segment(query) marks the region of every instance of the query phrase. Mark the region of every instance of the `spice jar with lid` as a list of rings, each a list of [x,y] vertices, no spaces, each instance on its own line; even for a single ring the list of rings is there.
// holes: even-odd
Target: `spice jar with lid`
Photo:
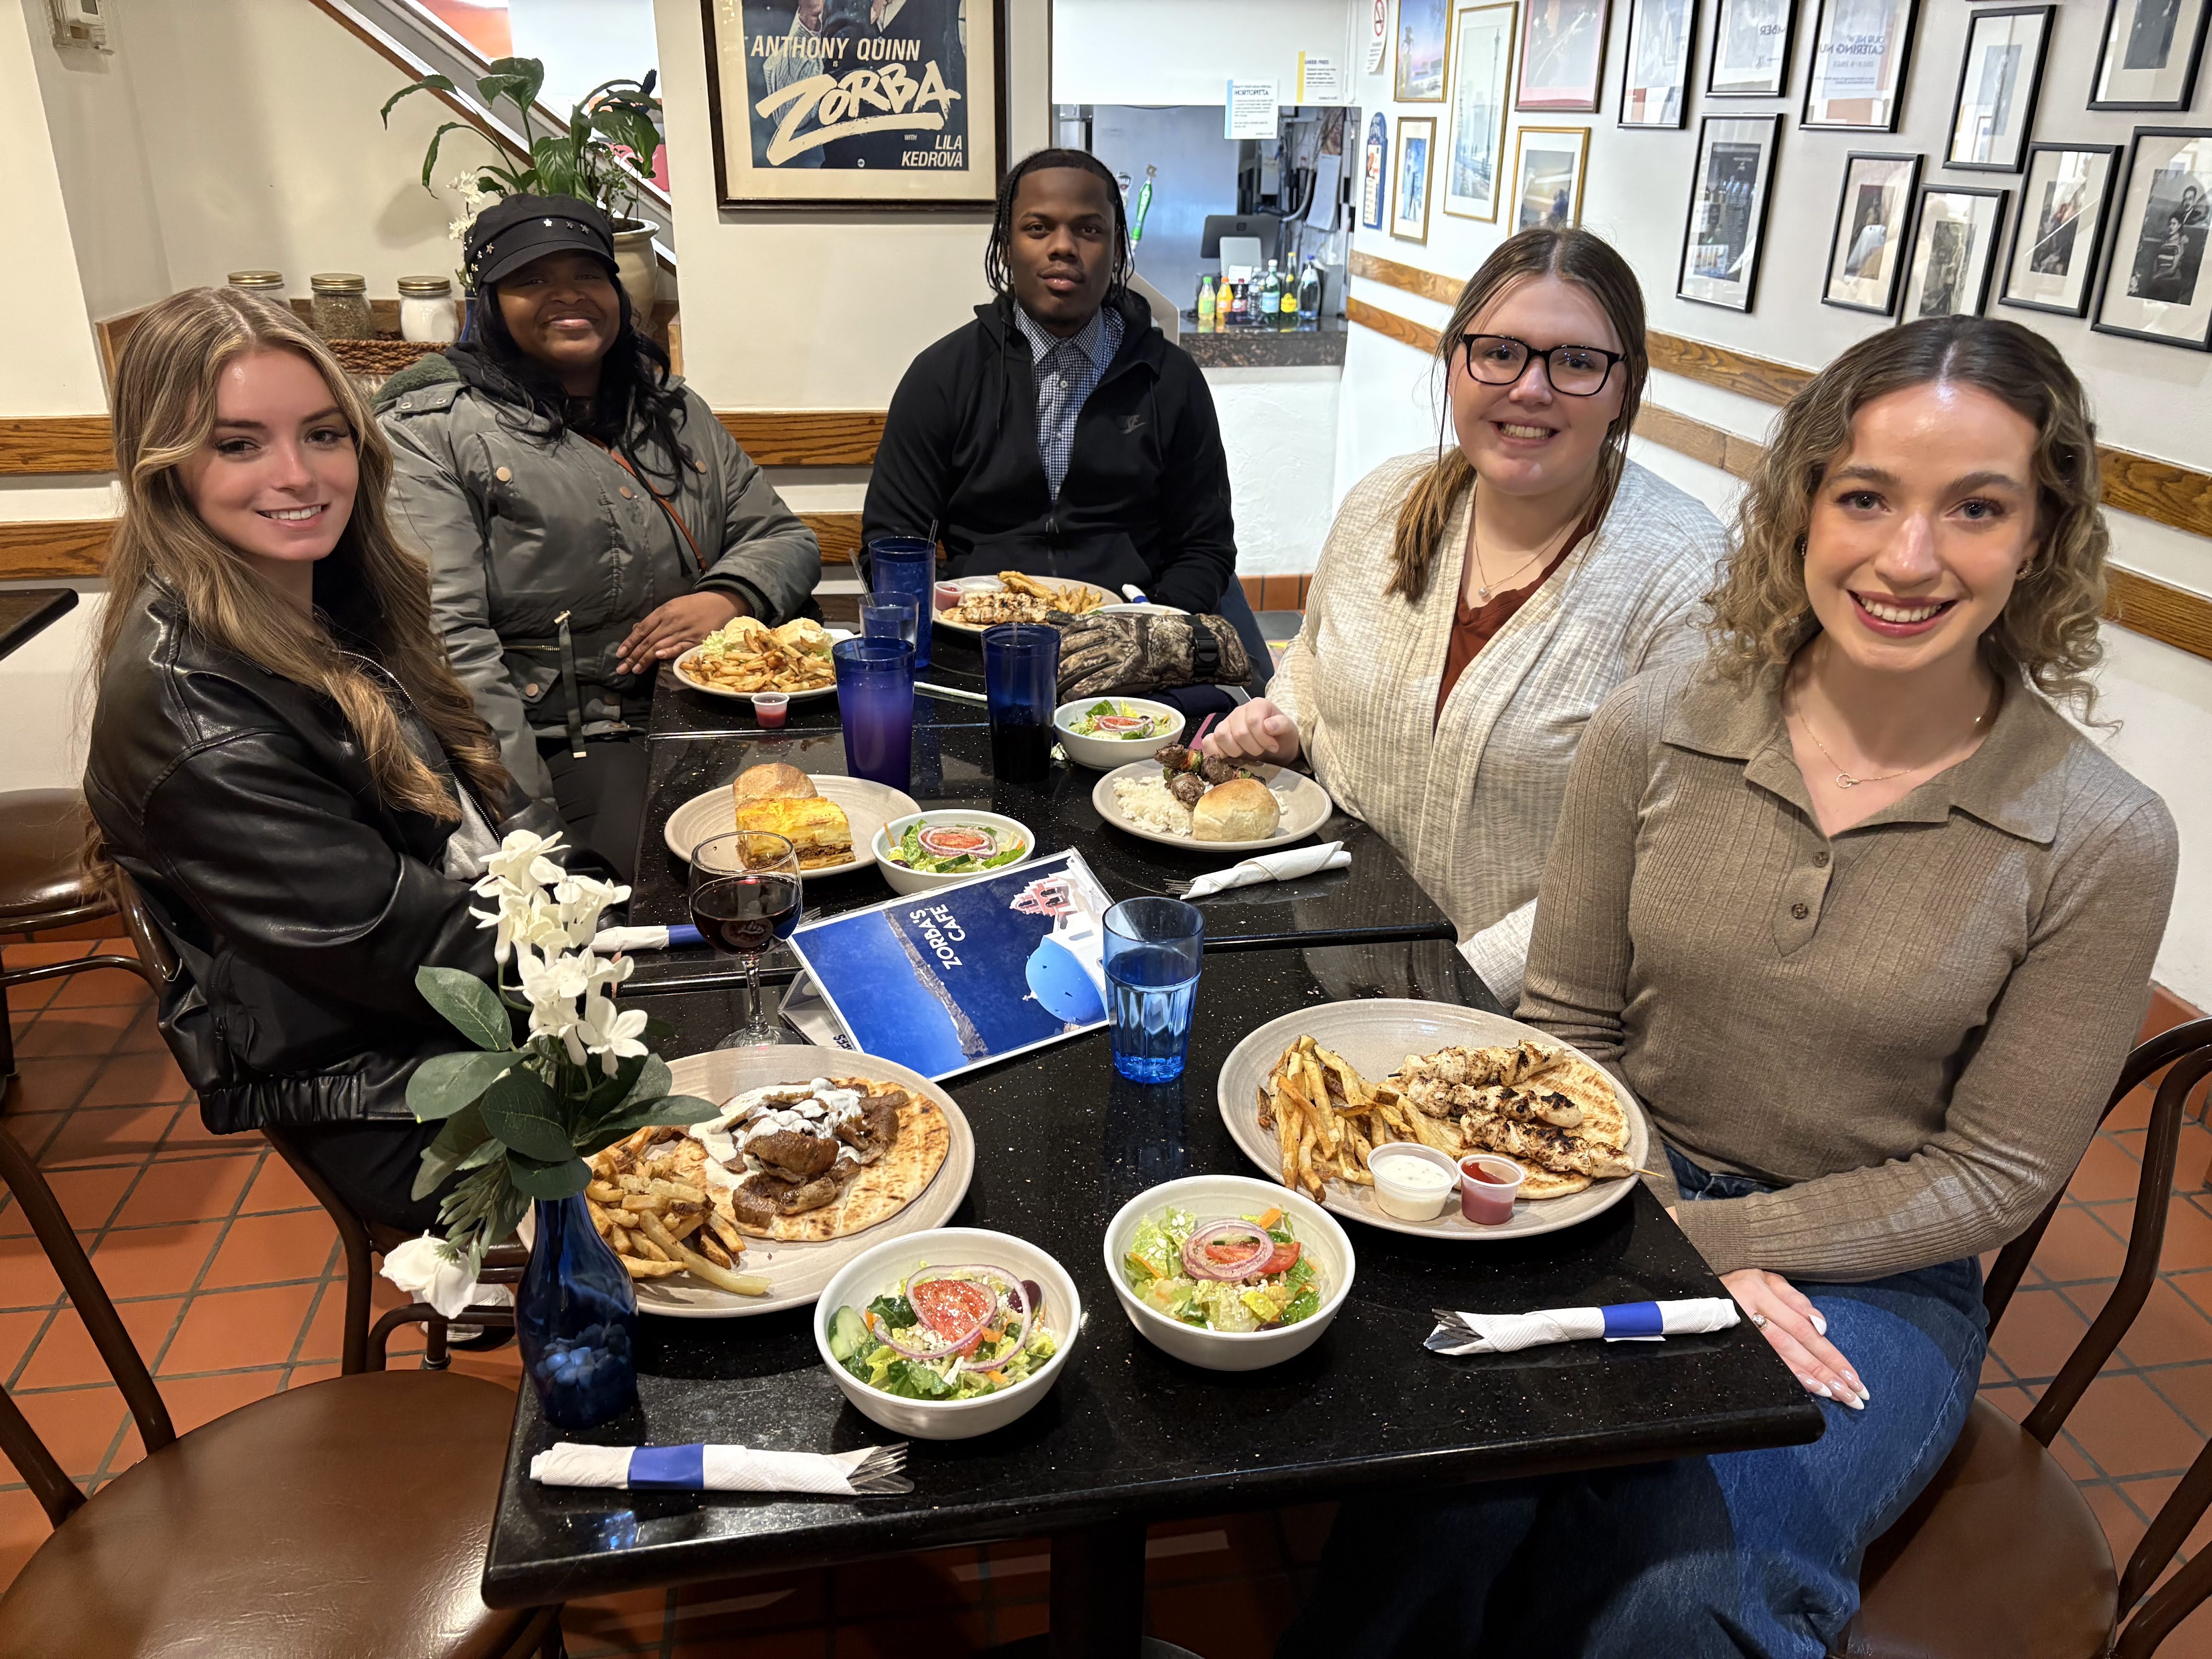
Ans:
[[[280,306],[285,303],[284,280],[280,272],[268,270],[245,270],[228,273],[226,279],[228,285],[255,297],[267,300]]]
[[[444,276],[403,276],[398,279],[400,334],[404,341],[428,343],[448,343],[458,337],[458,317],[450,278]]]
[[[311,275],[311,325],[316,333],[327,340],[374,338],[375,331],[366,293],[366,278],[356,273],[327,272]]]

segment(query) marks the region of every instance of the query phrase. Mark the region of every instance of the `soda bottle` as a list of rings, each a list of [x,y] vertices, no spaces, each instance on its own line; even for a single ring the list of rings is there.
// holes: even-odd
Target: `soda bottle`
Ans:
[[[1281,286],[1277,260],[1270,258],[1266,274],[1260,283],[1259,325],[1273,331],[1279,326]]]
[[[1298,281],[1297,296],[1297,323],[1300,331],[1317,330],[1321,309],[1323,279],[1316,261],[1310,258]]]
[[[1230,322],[1231,327],[1242,327],[1248,323],[1249,288],[1247,282],[1241,276],[1232,279],[1232,299]]]
[[[1213,277],[1210,275],[1202,277],[1198,295],[1196,308],[1198,332],[1209,333],[1215,331],[1216,300]]]

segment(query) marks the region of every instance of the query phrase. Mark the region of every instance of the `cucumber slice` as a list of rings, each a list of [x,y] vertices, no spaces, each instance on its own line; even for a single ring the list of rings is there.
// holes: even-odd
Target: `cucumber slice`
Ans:
[[[829,1343],[831,1357],[841,1364],[857,1353],[868,1340],[866,1327],[858,1311],[848,1305],[838,1309],[831,1322]]]

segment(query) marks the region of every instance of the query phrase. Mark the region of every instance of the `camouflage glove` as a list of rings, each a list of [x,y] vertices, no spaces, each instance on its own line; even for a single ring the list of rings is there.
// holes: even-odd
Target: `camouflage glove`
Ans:
[[[1249,659],[1233,626],[1218,616],[1171,617],[1148,613],[1121,613],[1081,617],[1062,631],[1059,696],[1064,700],[1120,692],[1131,693],[1199,684],[1241,684],[1251,676]]]

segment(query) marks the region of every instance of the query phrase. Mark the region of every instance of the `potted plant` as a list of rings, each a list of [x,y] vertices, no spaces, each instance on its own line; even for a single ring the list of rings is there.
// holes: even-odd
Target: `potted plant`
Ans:
[[[659,286],[652,248],[653,227],[630,216],[661,137],[656,121],[663,106],[654,94],[657,70],[640,80],[621,78],[601,82],[573,106],[566,129],[540,133],[533,122],[532,109],[544,75],[542,61],[525,57],[495,59],[476,83],[477,95],[489,110],[503,100],[514,106],[530,155],[526,162],[504,157],[473,168],[471,196],[488,198],[511,193],[570,195],[595,203],[614,220],[617,270],[641,328],[648,326]],[[452,79],[433,73],[398,90],[383,106],[380,115],[388,130],[390,112],[404,97],[422,91],[459,92]],[[423,161],[420,181],[429,191],[441,144],[447,132],[474,129],[466,121],[448,121],[434,132]]]
[[[473,1272],[489,1245],[506,1238],[535,1205],[532,1259],[516,1297],[516,1327],[524,1361],[550,1420],[567,1429],[594,1426],[623,1413],[635,1401],[636,1303],[628,1272],[598,1234],[585,1200],[589,1156],[648,1126],[690,1124],[716,1113],[712,1102],[673,1093],[670,1067],[646,1045],[670,1030],[639,1010],[618,1010],[614,994],[635,966],[629,957],[600,958],[592,946],[602,911],[628,896],[629,889],[570,874],[551,858],[560,841],[520,830],[508,836],[473,890],[495,901],[492,910],[471,910],[483,927],[495,927],[501,983],[495,988],[459,969],[423,966],[416,975],[420,994],[475,1047],[423,1060],[410,1081],[407,1103],[419,1121],[445,1124],[422,1157],[413,1193],[423,1199],[458,1170],[465,1175],[440,1206],[449,1250]],[[527,1037],[517,1044],[513,1015],[527,1007]]]

